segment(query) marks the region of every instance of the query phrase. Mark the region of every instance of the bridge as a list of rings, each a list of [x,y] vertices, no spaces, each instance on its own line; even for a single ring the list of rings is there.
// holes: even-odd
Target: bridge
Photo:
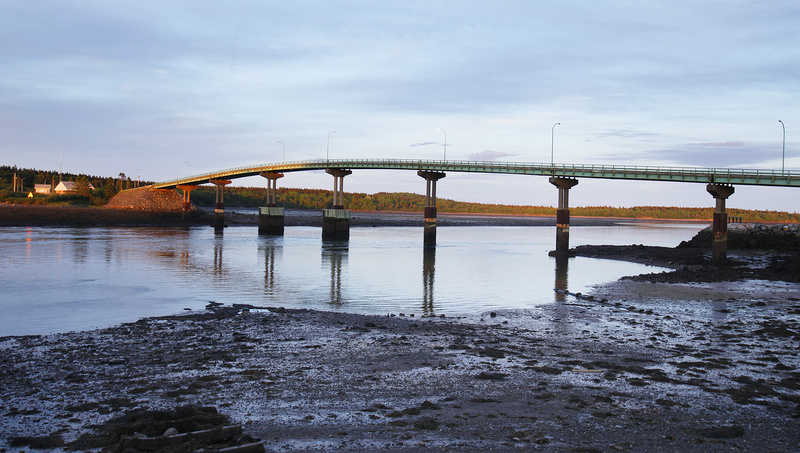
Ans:
[[[267,203],[260,213],[259,234],[283,234],[283,208],[276,207],[277,180],[289,172],[323,170],[334,176],[333,208],[323,211],[323,238],[342,239],[349,237],[349,213],[343,206],[343,178],[358,169],[413,170],[426,180],[425,233],[425,245],[435,245],[436,207],[436,182],[450,172],[457,172],[546,176],[558,190],[556,248],[551,254],[559,256],[569,255],[569,189],[578,184],[578,178],[611,179],[695,183],[706,184],[707,191],[715,198],[713,260],[718,261],[725,260],[727,252],[727,216],[724,203],[734,192],[734,185],[786,187],[800,187],[800,172],[725,168],[669,167],[563,164],[544,164],[517,162],[494,162],[438,160],[378,159],[326,159],[262,164],[228,169],[180,178],[153,184],[152,189],[181,189],[184,194],[184,210],[190,207],[190,192],[201,184],[212,183],[217,188],[215,229],[224,228],[224,186],[239,178],[260,175],[268,179]]]
[[[284,173],[300,171],[325,170],[330,168],[351,169],[369,169],[406,170],[441,172],[459,172],[509,174],[574,178],[590,178],[659,181],[748,185],[800,187],[800,172],[719,168],[631,166],[606,165],[548,164],[513,162],[491,162],[434,160],[373,159],[341,159],[337,160],[314,160],[264,164],[233,168],[170,180],[154,184],[155,189],[174,188],[181,185],[210,183],[212,180],[233,179],[258,175],[264,172]]]

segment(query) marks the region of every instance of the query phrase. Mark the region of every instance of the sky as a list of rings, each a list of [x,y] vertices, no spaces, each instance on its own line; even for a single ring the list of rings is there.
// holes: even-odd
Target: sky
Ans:
[[[40,169],[158,181],[245,165],[315,159],[382,158],[585,164],[800,170],[800,3],[793,1],[560,1],[362,1],[44,0],[0,0],[0,164]],[[703,184],[659,183],[583,179],[569,194],[572,206],[715,206]],[[438,197],[487,203],[555,206],[558,192],[544,177],[448,173],[437,185]],[[425,192],[425,181],[409,171],[357,170],[344,181],[345,192]],[[800,189],[737,186],[728,207],[800,212]],[[333,189],[333,178],[321,171],[290,173],[278,182],[281,187]],[[235,184],[267,187],[263,177],[239,179]]]

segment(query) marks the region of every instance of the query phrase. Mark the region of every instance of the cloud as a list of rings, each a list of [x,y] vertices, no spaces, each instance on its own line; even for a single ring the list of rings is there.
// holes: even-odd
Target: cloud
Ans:
[[[479,161],[493,161],[500,158],[507,157],[516,156],[520,154],[516,153],[508,153],[489,150],[484,150],[478,153],[473,153],[468,156],[470,160]]]
[[[438,142],[428,141],[429,142],[414,143],[409,146],[413,147],[423,146],[434,145],[438,145]]]
[[[723,142],[687,143],[677,148],[658,151],[657,155],[682,166],[695,166],[717,168],[765,166],[767,162],[773,160],[775,156],[769,154],[766,146],[736,141]]]

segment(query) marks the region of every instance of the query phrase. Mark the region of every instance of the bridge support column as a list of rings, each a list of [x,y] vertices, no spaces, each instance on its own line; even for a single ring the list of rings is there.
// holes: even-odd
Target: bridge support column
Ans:
[[[428,247],[436,245],[437,209],[436,204],[436,185],[438,180],[447,176],[442,172],[435,172],[419,170],[418,175],[426,180],[426,193],[424,213],[424,246]]]
[[[323,209],[323,228],[322,235],[323,239],[334,240],[349,240],[349,230],[350,214],[349,210],[344,209],[344,198],[343,183],[344,177],[353,174],[351,170],[328,168],[325,172],[334,176],[334,184],[332,209]]]
[[[215,185],[216,198],[215,201],[215,217],[213,226],[216,231],[221,231],[225,227],[224,218],[224,187],[233,181],[227,180],[210,180],[209,182]]]
[[[734,193],[734,187],[731,185],[715,184],[707,184],[707,191],[716,199],[716,207],[713,216],[713,232],[712,259],[715,263],[727,260],[727,224],[726,199]]]
[[[196,185],[177,185],[176,188],[181,190],[183,194],[182,211],[184,219],[185,218],[187,211],[188,213],[191,209],[190,192],[197,189],[200,186]]]
[[[259,209],[259,216],[258,235],[269,235],[282,236],[284,233],[284,207],[276,207],[277,201],[277,180],[285,175],[280,173],[268,172],[262,172],[259,174],[267,179],[267,195],[266,206]]]
[[[578,179],[555,177],[550,177],[549,182],[558,188],[557,228],[556,229],[556,249],[549,253],[550,256],[569,256],[570,252],[569,247],[569,226],[570,222],[569,201],[569,189],[578,184]]]

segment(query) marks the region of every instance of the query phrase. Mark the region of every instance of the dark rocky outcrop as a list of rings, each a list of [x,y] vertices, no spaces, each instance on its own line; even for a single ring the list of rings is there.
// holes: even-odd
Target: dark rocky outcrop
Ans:
[[[736,250],[757,249],[761,250],[800,251],[800,224],[773,224],[743,223],[728,225],[728,250]],[[713,239],[713,233],[710,227],[701,231],[690,240],[682,242],[678,247],[684,248],[689,247],[710,247]]]

